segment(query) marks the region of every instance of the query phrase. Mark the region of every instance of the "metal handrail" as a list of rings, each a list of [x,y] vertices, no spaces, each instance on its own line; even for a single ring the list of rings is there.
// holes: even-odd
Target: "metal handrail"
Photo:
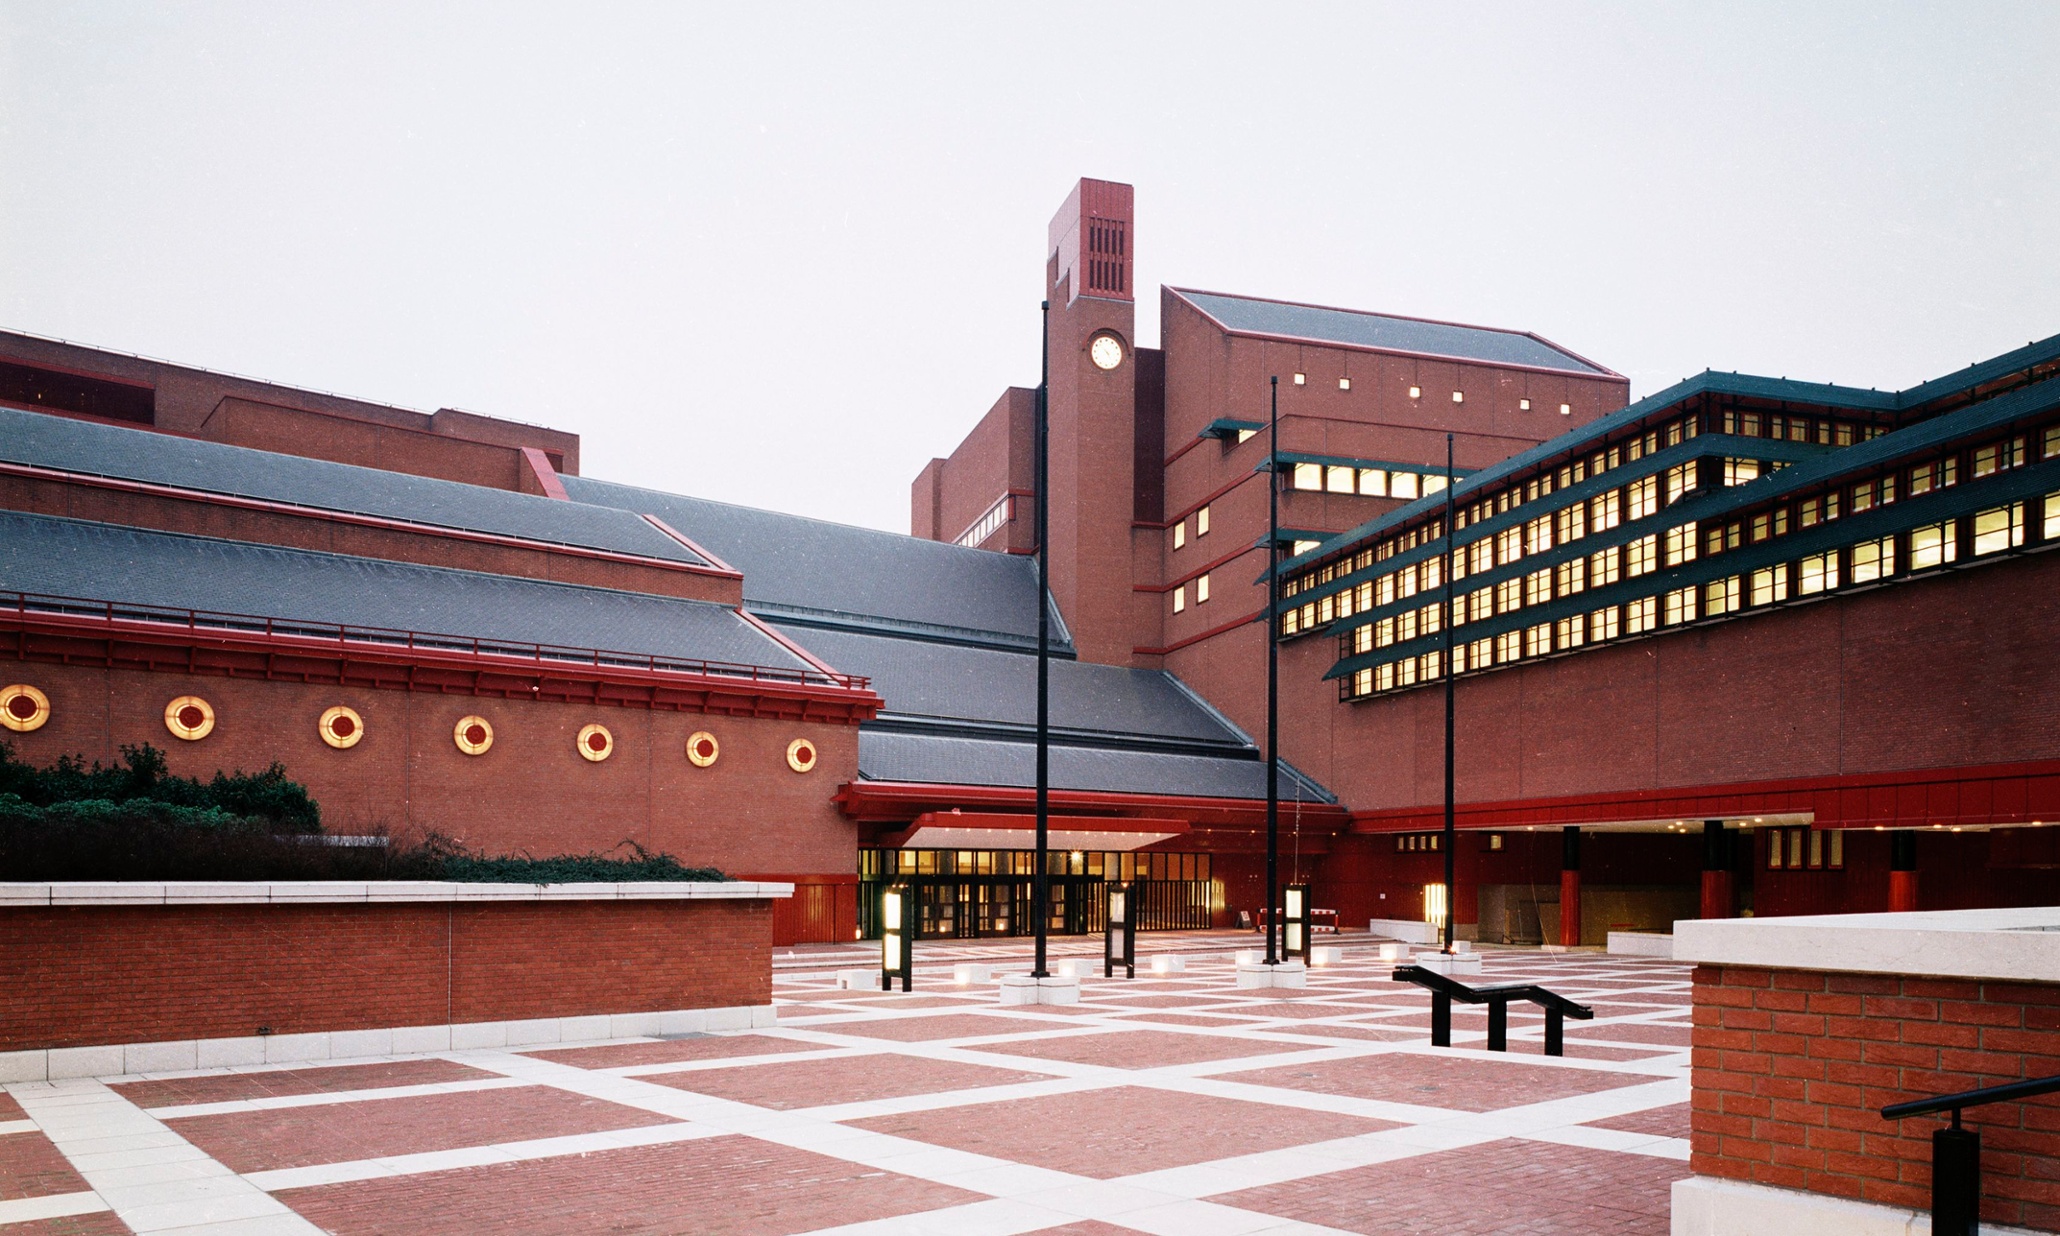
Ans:
[[[1954,1113],[1956,1126],[1961,1108],[2030,1098],[2060,1092],[2060,1075],[2039,1079],[2032,1079],[1895,1104],[1881,1109],[1883,1118],[1892,1120],[1949,1110]]]
[[[92,618],[111,623],[121,621],[176,626],[195,631],[210,630],[333,642],[340,647],[352,644],[456,652],[518,660],[738,678],[756,681],[866,689],[870,678],[813,669],[796,669],[544,644],[395,629],[281,619],[251,615],[13,591],[0,592],[0,612],[11,610],[25,618],[31,614],[53,614]]]
[[[1884,1119],[1893,1120],[1945,1111],[1951,1112],[1951,1125],[1933,1130],[1932,1194],[1931,1213],[1933,1236],[1976,1236],[1979,1230],[1980,1182],[1980,1138],[1978,1130],[1963,1128],[1961,1121],[1962,1108],[2025,1099],[2060,1092],[2060,1076],[2021,1081],[1888,1105],[1880,1111]]]
[[[1432,1045],[1451,1047],[1451,1003],[1455,999],[1465,1003],[1489,1005],[1488,1051],[1507,1051],[1507,1006],[1511,1000],[1524,1000],[1541,1006],[1545,1012],[1544,1054],[1557,1057],[1564,1054],[1563,1021],[1567,1016],[1579,1020],[1593,1019],[1593,1009],[1534,983],[1517,983],[1472,987],[1424,966],[1412,964],[1395,968],[1391,979],[1421,986],[1432,992]]]

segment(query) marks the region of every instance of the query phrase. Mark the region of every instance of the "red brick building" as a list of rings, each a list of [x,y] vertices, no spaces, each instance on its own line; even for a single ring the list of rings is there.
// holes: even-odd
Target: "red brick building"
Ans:
[[[1629,406],[1622,376],[1526,333],[1165,287],[1158,347],[1135,336],[1136,225],[1129,186],[1083,180],[1053,222],[1049,266],[1055,927],[1092,927],[1103,879],[1136,879],[1147,926],[1218,926],[1261,904],[1267,478],[1283,489],[1283,864],[1347,919],[1420,917],[1422,886],[1438,877],[1444,668],[1460,668],[1460,924],[1490,939],[1584,938],[1701,913],[1962,905],[2046,897],[2060,806],[2052,586],[2041,551],[2060,535],[2060,340],[1897,395],[1711,374]],[[33,761],[154,742],[182,774],[281,762],[315,792],[331,832],[437,829],[488,852],[608,849],[627,840],[740,874],[798,882],[776,925],[784,939],[849,939],[885,877],[911,881],[931,934],[1011,934],[1027,929],[1037,587],[1029,555],[1036,392],[1009,388],[949,459],[934,460],[914,482],[910,538],[582,477],[576,436],[446,409],[427,415],[12,334],[0,338],[0,736]],[[1456,460],[1455,649],[1444,654],[1445,434]],[[1265,427],[1278,377],[1280,468],[1270,472]]]

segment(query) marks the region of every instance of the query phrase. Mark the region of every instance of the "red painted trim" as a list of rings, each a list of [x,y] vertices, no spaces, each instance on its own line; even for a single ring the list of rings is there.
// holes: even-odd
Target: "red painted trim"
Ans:
[[[1817,828],[1905,828],[1931,825],[2060,822],[2060,759],[2010,764],[1927,769],[1661,789],[1610,794],[1458,804],[1459,827],[1488,829],[1672,819],[1736,818],[1785,813],[1812,813]],[[1440,826],[1443,806],[1428,806],[1352,812],[1352,832],[1371,834],[1418,831]]]
[[[1164,655],[1249,624],[1259,619],[1265,612],[1263,608],[1243,617],[1158,648],[1133,647],[1133,655]]]
[[[181,487],[80,473],[0,461],[0,474],[223,507],[476,543],[533,550],[547,553],[739,580],[743,577],[732,570],[620,552],[428,524],[418,522],[189,489]]]
[[[570,501],[568,494],[544,451],[534,447],[521,447],[521,453],[532,474],[544,491],[545,496],[561,501]]]
[[[1173,519],[1157,526],[1161,528],[1169,528],[1175,523],[1184,520],[1203,507],[1210,505],[1229,493],[1265,475],[1265,472],[1249,472],[1242,474],[1220,487],[1198,502],[1194,503]]]
[[[845,677],[805,648],[743,608],[738,606],[734,611],[745,621],[796,656],[816,669],[834,677]]]
[[[846,817],[862,822],[905,823],[929,809],[954,806],[1035,811],[1035,790],[1030,788],[871,781],[846,782],[833,799]],[[1050,790],[1049,804],[1065,812],[1084,811],[1133,816],[1172,813],[1198,826],[1210,824],[1264,827],[1265,800],[1067,790]],[[1298,812],[1305,834],[1315,829],[1325,836],[1345,830],[1350,819],[1342,807],[1326,804],[1282,804],[1283,819]]]
[[[1159,585],[1133,584],[1133,592],[1165,594],[1202,575],[1210,573],[1249,554],[1263,552],[1261,546],[1247,546],[1192,570],[1168,583]]]
[[[673,539],[703,558],[717,571],[742,579],[741,572],[697,542],[675,529],[656,515],[643,513],[641,517]]]
[[[1227,334],[1281,342],[1361,352],[1399,355],[1479,367],[1534,372],[1579,379],[1628,383],[1629,379],[1532,332],[1404,315],[1196,289],[1165,288],[1169,292]],[[1232,328],[1189,298],[1188,292],[1234,299],[1436,325],[1529,338],[1602,372],[1585,374],[1556,369],[1503,362],[1493,362],[1464,357],[1355,344],[1339,341],[1245,330]]]
[[[1047,813],[1048,827],[1054,831],[1086,831],[1147,833],[1156,832],[1186,832],[1189,826],[1185,819],[1157,816],[1110,816],[1054,815]],[[911,827],[943,827],[970,829],[1010,830],[1035,826],[1035,813],[963,812],[955,809],[948,811],[931,811],[922,813],[911,822]]]

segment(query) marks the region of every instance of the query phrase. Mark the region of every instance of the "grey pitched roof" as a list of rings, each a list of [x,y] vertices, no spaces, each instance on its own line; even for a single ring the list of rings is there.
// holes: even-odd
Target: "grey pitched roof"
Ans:
[[[1035,725],[1036,659],[1028,654],[832,630],[785,627],[786,633],[840,672],[868,676],[890,715],[958,720],[1029,729]],[[1054,728],[1129,738],[1152,738],[1250,751],[1249,739],[1186,690],[1167,672],[1060,660],[1051,663],[1051,718]]]
[[[488,640],[798,669],[805,663],[730,608],[709,603],[130,528],[0,510],[0,590],[104,600],[145,606],[258,616],[312,624],[334,624],[453,635]]]
[[[217,493],[702,565],[706,560],[630,512],[526,494],[13,409],[0,408],[0,460]]]
[[[1512,331],[1180,289],[1170,289],[1233,331],[1560,371],[1584,375],[1616,376],[1534,335]]]
[[[1225,798],[1264,799],[1266,764],[1254,756],[1239,758],[1053,745],[1051,749],[1050,783],[1055,789]],[[1034,746],[1028,743],[886,732],[862,728],[859,737],[859,771],[863,780],[1020,787],[1034,786]],[[1284,763],[1280,794],[1284,803],[1336,801]]]
[[[859,624],[1018,646],[1035,645],[1037,589],[1034,564],[1029,558],[971,549],[917,538],[568,475],[562,481],[574,501],[652,514],[744,573],[743,594],[755,612],[826,621],[859,620]],[[1063,627],[1054,625],[1054,642],[1071,654]]]

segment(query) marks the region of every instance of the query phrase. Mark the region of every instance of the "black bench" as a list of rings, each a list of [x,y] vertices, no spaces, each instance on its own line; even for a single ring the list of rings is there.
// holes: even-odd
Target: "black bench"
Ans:
[[[1432,1045],[1451,1047],[1451,1010],[1453,1001],[1489,1005],[1488,1051],[1507,1051],[1507,1005],[1513,1000],[1524,1000],[1543,1007],[1546,1017],[1544,1055],[1564,1056],[1563,1021],[1567,1016],[1583,1021],[1594,1018],[1593,1010],[1536,984],[1518,983],[1471,987],[1427,967],[1412,964],[1399,967],[1392,973],[1393,980],[1422,986],[1432,993]]]

